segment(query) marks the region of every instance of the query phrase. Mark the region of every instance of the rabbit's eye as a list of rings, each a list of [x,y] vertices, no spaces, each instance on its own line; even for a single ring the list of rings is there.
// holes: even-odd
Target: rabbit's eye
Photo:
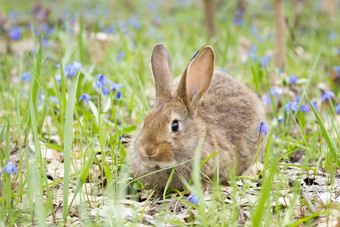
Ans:
[[[174,132],[178,132],[179,130],[179,125],[178,120],[174,119],[176,120],[173,120],[172,124],[171,122],[171,130],[174,134]]]

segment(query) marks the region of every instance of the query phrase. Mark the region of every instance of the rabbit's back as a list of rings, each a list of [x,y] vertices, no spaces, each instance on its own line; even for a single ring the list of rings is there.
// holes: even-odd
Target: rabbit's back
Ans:
[[[236,152],[227,150],[231,143],[237,150],[237,158],[239,162],[239,172],[242,173],[250,165],[257,150],[257,146],[259,135],[256,131],[257,126],[265,119],[264,109],[260,100],[254,92],[249,89],[243,84],[237,81],[230,76],[219,72],[215,72],[213,78],[210,88],[202,98],[198,107],[198,114],[208,127],[210,134],[215,137],[222,151],[224,146],[227,153],[228,152]]]

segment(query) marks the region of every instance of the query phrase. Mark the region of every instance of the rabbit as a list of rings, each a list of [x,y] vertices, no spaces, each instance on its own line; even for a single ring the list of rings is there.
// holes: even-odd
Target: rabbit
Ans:
[[[219,153],[208,160],[201,168],[202,187],[207,190],[211,187],[211,181],[217,174],[217,170],[222,183],[227,181],[229,177],[242,174],[254,163],[256,159],[261,157],[261,150],[258,151],[258,144],[262,142],[264,138],[256,129],[265,119],[265,112],[259,97],[244,85],[225,73],[214,71],[215,52],[211,46],[204,46],[195,54],[187,66],[179,81],[173,84],[172,63],[168,52],[162,44],[157,44],[153,50],[151,58],[151,67],[154,79],[156,98],[154,106],[146,116],[143,122],[137,129],[127,150],[127,159],[133,177],[138,179],[149,189],[164,190],[172,170],[171,166],[177,165],[171,181],[169,187],[183,190],[185,186],[180,176],[188,182],[191,178],[193,161],[196,151],[201,150],[201,163],[217,151]]]

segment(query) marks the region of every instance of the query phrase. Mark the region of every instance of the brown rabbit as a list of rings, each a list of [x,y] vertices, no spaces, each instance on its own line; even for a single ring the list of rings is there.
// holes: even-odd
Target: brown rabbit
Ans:
[[[163,190],[171,172],[171,168],[143,177],[142,176],[158,170],[185,162],[183,165],[178,165],[171,181],[170,188],[185,189],[179,176],[182,175],[188,182],[191,178],[192,168],[192,160],[195,155],[199,141],[203,141],[201,147],[201,161],[205,160],[214,153],[219,153],[208,161],[201,167],[203,187],[208,190],[210,183],[208,178],[212,179],[217,173],[217,165],[219,170],[219,177],[220,181],[226,181],[230,175],[241,174],[247,170],[254,162],[257,153],[261,157],[261,152],[257,152],[258,144],[262,139],[256,129],[265,118],[264,110],[258,97],[244,85],[225,74],[218,72],[214,73],[214,61],[215,55],[212,47],[208,46],[202,47],[195,55],[189,63],[182,76],[177,86],[173,85],[172,66],[170,57],[163,44],[159,44],[154,47],[151,59],[151,65],[155,83],[156,101],[153,107],[137,130],[128,150],[128,161],[131,167],[133,177],[138,178],[149,188],[156,188]]]

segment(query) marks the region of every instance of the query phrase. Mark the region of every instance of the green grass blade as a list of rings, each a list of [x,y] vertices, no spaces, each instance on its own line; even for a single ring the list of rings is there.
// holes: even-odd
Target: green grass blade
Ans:
[[[67,220],[66,219],[68,215],[68,205],[69,183],[69,174],[70,172],[71,154],[73,138],[73,117],[76,94],[76,93],[78,82],[78,75],[77,77],[72,84],[68,97],[67,102],[64,131],[64,179],[63,184],[64,182],[63,195],[63,218],[65,222]]]
[[[34,142],[35,150],[35,158],[34,162],[31,167],[32,167],[32,170],[29,183],[31,190],[31,196],[33,204],[36,206],[33,213],[36,217],[38,221],[38,225],[41,226],[45,226],[45,218],[46,218],[43,200],[42,199],[43,195],[41,179],[41,173],[45,171],[44,166],[42,160],[41,151],[39,141],[39,136],[36,121],[37,123],[36,117],[36,113],[34,108],[33,95],[33,91],[30,96],[30,100],[29,105],[30,103],[31,120],[32,130]],[[40,168],[41,168],[40,172],[38,171],[39,161],[40,163]]]
[[[325,139],[327,144],[338,167],[340,168],[340,162],[337,152],[338,154],[338,150],[334,144],[322,120],[320,115],[311,102],[307,97],[307,99],[310,105],[318,123],[320,127],[321,131],[322,134]]]

